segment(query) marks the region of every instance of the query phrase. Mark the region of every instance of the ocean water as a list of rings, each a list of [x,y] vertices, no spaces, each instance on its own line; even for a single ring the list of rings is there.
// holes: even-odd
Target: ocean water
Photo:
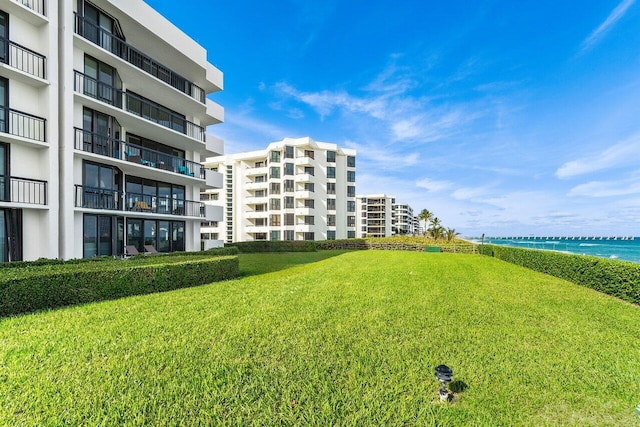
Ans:
[[[484,237],[484,244],[502,245],[533,249],[553,250],[568,253],[600,257],[640,263],[640,237],[627,237],[623,238],[605,237],[524,237],[502,238],[490,238]],[[477,243],[481,243],[482,238],[470,238],[469,240]]]

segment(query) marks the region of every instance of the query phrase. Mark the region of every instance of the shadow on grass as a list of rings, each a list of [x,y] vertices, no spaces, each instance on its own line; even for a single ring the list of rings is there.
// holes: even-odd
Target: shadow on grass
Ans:
[[[464,391],[468,388],[468,385],[464,382],[460,380],[454,380],[456,381],[452,381],[449,385],[450,390],[455,393],[460,393]]]
[[[240,273],[240,277],[244,277],[264,274],[287,269],[301,265],[317,262],[346,253],[351,251],[343,250],[325,250],[327,251],[309,252],[282,252],[260,253],[251,253],[239,254]]]

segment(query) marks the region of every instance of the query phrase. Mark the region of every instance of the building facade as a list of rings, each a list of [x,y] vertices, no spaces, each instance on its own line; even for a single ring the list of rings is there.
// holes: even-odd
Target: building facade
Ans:
[[[224,208],[224,220],[216,222],[203,222],[201,231],[205,247],[219,246],[223,243],[268,240],[318,240],[352,238],[356,237],[356,202],[355,183],[356,152],[330,143],[319,142],[308,137],[295,139],[286,138],[282,141],[271,143],[263,150],[216,157],[207,159],[205,166],[224,175],[224,188],[207,190],[201,194],[204,203]]]
[[[0,0],[0,26],[5,42],[0,49],[0,100],[3,113],[0,118],[0,261],[45,258],[77,258],[104,255],[123,255],[126,246],[142,252],[148,244],[160,252],[200,250],[200,222],[204,220],[221,219],[222,209],[204,206],[199,199],[201,188],[222,187],[222,175],[205,169],[201,163],[204,157],[223,153],[223,142],[206,133],[206,126],[222,122],[224,109],[205,96],[223,89],[223,74],[207,61],[205,50],[141,0]]]
[[[413,235],[415,230],[413,210],[411,206],[405,203],[394,203],[392,206],[392,217],[393,215],[392,224],[393,224],[392,233],[396,235]]]
[[[411,206],[405,203],[397,203],[394,196],[383,194],[373,194],[371,195],[359,195],[357,198],[358,237],[362,238],[367,237],[387,237],[395,235],[412,235],[417,232],[416,223],[416,218],[413,214],[413,210]]]

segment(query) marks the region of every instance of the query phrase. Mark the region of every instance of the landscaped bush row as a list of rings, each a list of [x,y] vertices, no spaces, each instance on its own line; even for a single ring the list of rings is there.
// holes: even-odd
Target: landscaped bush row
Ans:
[[[480,253],[573,282],[636,304],[640,304],[640,264],[594,257],[549,251],[527,249],[493,245],[481,245]]]
[[[352,238],[350,239],[328,240],[315,242],[316,250],[359,250],[368,249],[365,239],[356,239]]]
[[[194,259],[172,263],[168,256],[164,263],[147,264],[137,263],[133,260],[124,260],[111,264],[105,263],[101,269],[70,268],[62,269],[57,266],[48,267],[44,266],[38,271],[28,275],[4,275],[0,280],[0,316],[5,316],[75,304],[85,303],[129,296],[176,289],[200,285],[217,281],[231,279],[239,276],[238,257],[229,256],[216,258]]]
[[[273,252],[314,252],[316,248],[314,241],[252,241],[250,242],[239,242],[226,244],[227,247],[236,247],[240,253],[250,253]]]

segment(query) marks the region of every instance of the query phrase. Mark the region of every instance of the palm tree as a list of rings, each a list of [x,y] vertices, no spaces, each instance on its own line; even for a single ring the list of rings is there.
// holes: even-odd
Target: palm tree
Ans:
[[[438,217],[433,217],[431,220],[431,226],[428,231],[434,240],[438,240],[442,236],[444,228],[441,225],[441,221]]]
[[[427,226],[428,222],[433,218],[433,213],[426,209],[423,209],[420,213],[418,217],[418,219],[425,222],[424,231],[425,235],[426,234]]]
[[[455,231],[455,229],[449,228],[447,228],[446,231],[446,238],[448,242],[450,242],[454,241],[455,238],[460,235],[460,233]]]

